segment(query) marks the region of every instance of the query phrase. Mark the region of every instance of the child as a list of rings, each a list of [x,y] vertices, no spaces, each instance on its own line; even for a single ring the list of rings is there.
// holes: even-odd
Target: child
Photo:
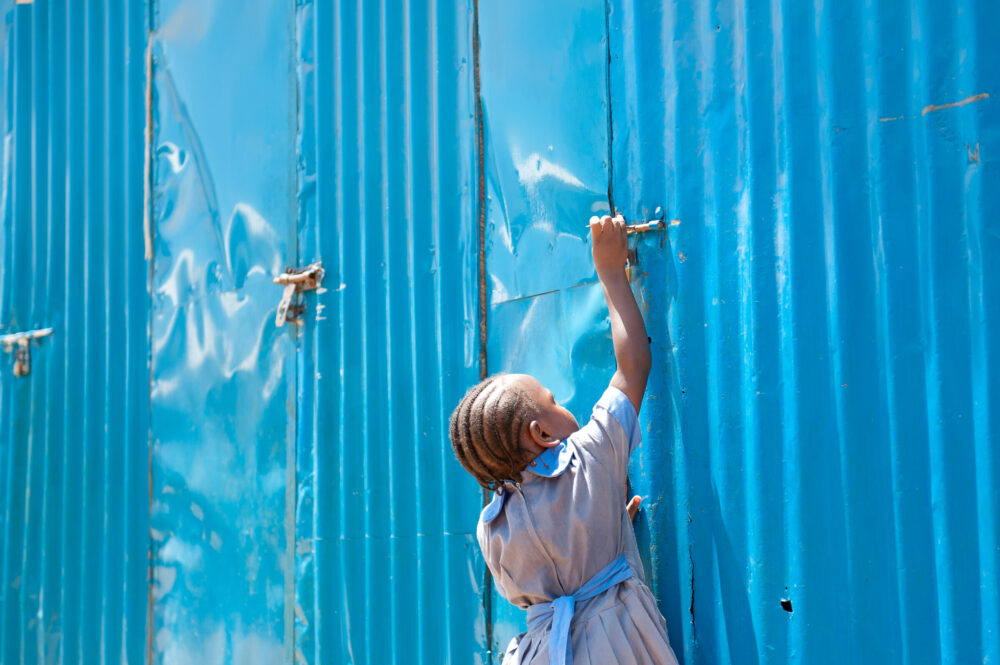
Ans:
[[[584,428],[536,379],[526,375],[493,375],[470,389],[450,417],[450,436],[458,459],[482,486],[495,492],[491,503],[482,511],[477,530],[479,543],[501,594],[515,605],[527,609],[528,630],[510,641],[503,664],[597,664],[676,665],[663,619],[645,582],[631,523],[624,501],[628,458],[641,439],[637,419],[651,363],[644,323],[624,273],[628,246],[623,218],[591,218],[594,264],[608,304],[617,369]]]

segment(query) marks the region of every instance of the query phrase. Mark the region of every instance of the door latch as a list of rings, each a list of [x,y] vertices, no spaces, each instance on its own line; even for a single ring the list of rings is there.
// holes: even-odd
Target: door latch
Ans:
[[[13,372],[16,377],[23,377],[30,373],[31,365],[31,354],[30,347],[32,341],[52,334],[53,328],[45,328],[10,334],[0,336],[0,342],[3,346],[5,353],[14,353],[14,361]]]
[[[665,215],[664,209],[658,206],[654,211],[652,217],[637,224],[629,225],[627,232],[629,237],[628,248],[628,257],[626,263],[626,276],[628,283],[632,282],[633,270],[639,263],[639,243],[637,234],[658,230],[660,238],[660,248],[662,249],[666,236],[662,232],[666,230]]]
[[[300,268],[287,268],[285,273],[281,274],[274,278],[273,283],[284,287],[282,296],[276,313],[275,326],[282,327],[287,322],[295,324],[301,323],[302,305],[292,305],[292,299],[296,293],[315,290],[320,286],[324,275],[321,262]]]
[[[639,260],[637,234],[653,231],[662,231],[666,230],[665,215],[663,208],[658,206],[655,210],[652,217],[639,223],[625,225],[628,239],[627,256],[625,270],[627,280],[630,284],[632,280],[632,268],[638,264]],[[664,237],[661,233],[660,247],[663,248]],[[592,222],[598,218],[591,217]]]

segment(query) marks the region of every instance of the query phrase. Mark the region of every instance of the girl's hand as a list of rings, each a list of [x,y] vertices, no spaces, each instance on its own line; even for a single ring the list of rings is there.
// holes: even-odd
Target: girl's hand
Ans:
[[[642,500],[640,496],[636,495],[629,501],[627,505],[627,509],[629,516],[630,520],[634,520],[635,517],[639,509]]]
[[[613,217],[606,215],[600,218],[593,216],[590,220],[590,226],[592,237],[592,255],[597,274],[601,281],[620,273],[623,275],[628,252],[627,245],[627,231],[624,218],[620,215]]]

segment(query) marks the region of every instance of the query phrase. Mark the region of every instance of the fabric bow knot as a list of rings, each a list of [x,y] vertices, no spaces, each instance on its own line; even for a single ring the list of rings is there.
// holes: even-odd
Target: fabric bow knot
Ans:
[[[575,603],[592,598],[612,587],[634,576],[634,574],[623,553],[587,581],[576,593],[555,598],[552,602],[533,605],[526,610],[529,627],[534,627],[549,618],[553,618],[550,630],[549,643],[549,665],[573,665],[572,650],[569,641],[570,629],[575,610]]]

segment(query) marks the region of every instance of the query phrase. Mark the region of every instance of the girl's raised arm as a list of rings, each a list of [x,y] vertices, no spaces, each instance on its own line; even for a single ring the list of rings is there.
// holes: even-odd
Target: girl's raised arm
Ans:
[[[593,261],[608,304],[617,369],[609,384],[621,391],[629,398],[638,414],[644,393],[651,365],[650,347],[643,319],[626,277],[625,268],[627,253],[627,233],[624,219],[620,215],[614,218],[607,216],[600,218],[592,217],[590,221]]]

